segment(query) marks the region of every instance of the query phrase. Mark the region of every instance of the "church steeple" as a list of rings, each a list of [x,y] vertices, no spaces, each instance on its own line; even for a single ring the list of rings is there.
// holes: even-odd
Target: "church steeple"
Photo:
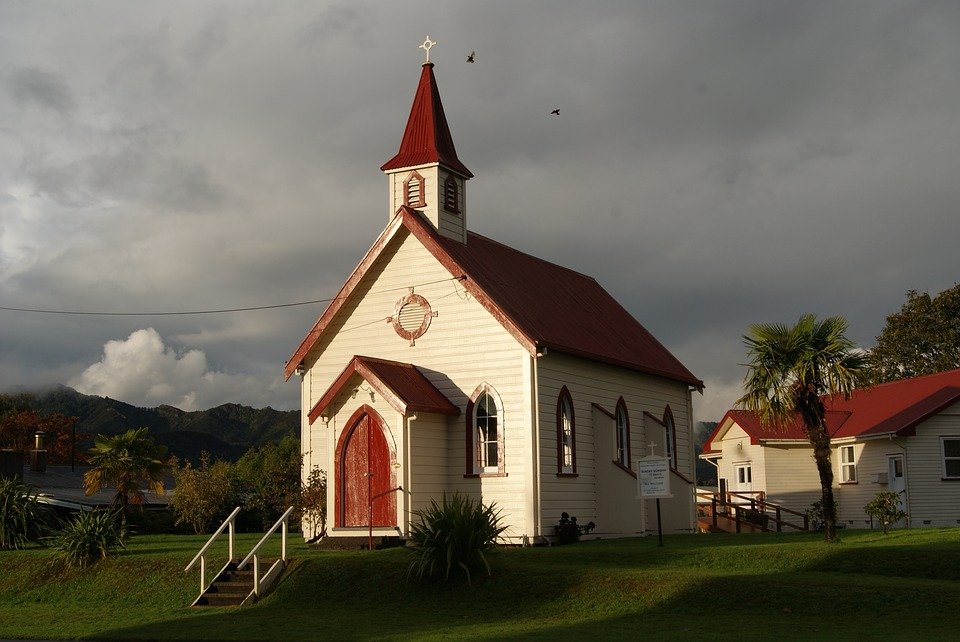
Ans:
[[[427,52],[427,60],[423,65],[420,79],[398,153],[381,167],[390,180],[390,217],[402,204],[421,211],[442,235],[462,242],[466,240],[465,182],[474,176],[458,158],[444,112],[433,70],[434,65],[429,60],[429,49],[434,43],[428,38],[422,46]]]

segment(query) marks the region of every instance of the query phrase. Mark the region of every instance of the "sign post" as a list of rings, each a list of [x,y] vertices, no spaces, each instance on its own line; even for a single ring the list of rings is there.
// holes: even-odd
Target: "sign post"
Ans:
[[[668,498],[672,497],[669,486],[669,461],[664,457],[652,454],[655,444],[651,443],[649,447],[652,453],[645,457],[635,460],[637,471],[637,481],[638,485],[637,498],[641,500],[655,498],[657,511],[657,523],[659,546],[663,547],[663,541],[660,498]]]

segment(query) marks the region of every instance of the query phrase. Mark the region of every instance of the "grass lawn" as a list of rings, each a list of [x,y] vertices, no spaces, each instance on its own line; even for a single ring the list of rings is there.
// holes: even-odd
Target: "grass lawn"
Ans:
[[[253,640],[472,639],[763,639],[957,639],[956,609],[960,606],[960,529],[922,529],[890,533],[845,531],[840,544],[826,545],[817,534],[666,536],[662,549],[655,538],[596,541],[569,546],[502,550],[492,556],[493,578],[476,578],[472,587],[463,582],[418,584],[405,581],[409,551],[335,552],[310,550],[292,536],[291,567],[274,593],[255,606],[242,608],[189,609],[200,587],[197,572],[182,572],[206,537],[135,535],[126,552],[81,573],[53,567],[51,551],[40,548],[0,553],[0,638]],[[258,536],[242,535],[240,551],[248,551]]]

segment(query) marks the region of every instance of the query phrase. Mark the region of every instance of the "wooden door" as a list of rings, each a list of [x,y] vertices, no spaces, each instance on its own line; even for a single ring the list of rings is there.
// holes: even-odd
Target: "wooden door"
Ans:
[[[372,526],[396,527],[396,496],[390,491],[395,487],[391,455],[378,414],[359,410],[352,419],[341,438],[337,453],[336,526],[345,527],[365,527],[370,525],[370,510],[372,501]]]

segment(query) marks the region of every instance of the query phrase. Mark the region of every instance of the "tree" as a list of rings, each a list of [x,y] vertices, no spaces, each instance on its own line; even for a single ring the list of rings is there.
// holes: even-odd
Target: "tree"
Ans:
[[[232,474],[230,463],[219,460],[210,464],[210,454],[205,451],[201,453],[199,467],[193,468],[188,460],[182,467],[174,466],[172,472],[176,490],[170,502],[170,506],[176,518],[176,524],[189,524],[197,534],[206,532],[212,524],[225,518],[234,506],[235,498],[231,481]]]
[[[90,495],[106,487],[114,487],[117,491],[113,502],[120,505],[123,527],[127,523],[129,503],[142,504],[144,496],[140,483],[145,481],[147,488],[159,496],[164,495],[164,478],[170,471],[170,466],[164,459],[166,448],[155,444],[144,426],[113,436],[97,435],[88,460],[92,467],[84,476],[85,494]]]
[[[888,316],[881,334],[876,337],[877,343],[870,353],[869,367],[865,372],[865,380],[869,383],[881,383],[960,368],[960,283],[933,298],[927,293],[920,293],[915,290],[908,291],[906,301],[899,312]]]
[[[833,496],[833,474],[830,458],[831,452],[830,435],[825,422],[824,396],[839,394],[848,395],[855,385],[858,373],[864,367],[864,356],[854,351],[855,346],[845,335],[848,325],[843,317],[831,317],[818,322],[813,314],[806,314],[792,327],[776,324],[756,324],[750,326],[744,340],[751,360],[744,384],[745,394],[736,402],[741,406],[756,412],[763,423],[781,429],[799,420],[812,446],[821,485],[825,539],[832,542],[836,537],[836,507]]]
[[[301,479],[302,457],[299,440],[292,436],[286,436],[278,443],[271,443],[259,448],[250,448],[233,466],[235,486],[242,497],[243,505],[249,517],[256,521],[258,527],[269,528],[289,506],[300,507],[302,486]],[[299,510],[291,519],[291,524],[300,524]]]
[[[74,423],[77,418],[59,413],[44,415],[28,408],[14,408],[0,416],[0,447],[15,449],[25,454],[34,448],[35,434],[39,431],[45,432],[45,448],[47,452],[47,461],[51,464],[69,464],[73,455],[78,462],[84,461],[84,454],[73,452],[73,435]],[[82,440],[89,436],[84,433],[79,433],[76,438]]]

